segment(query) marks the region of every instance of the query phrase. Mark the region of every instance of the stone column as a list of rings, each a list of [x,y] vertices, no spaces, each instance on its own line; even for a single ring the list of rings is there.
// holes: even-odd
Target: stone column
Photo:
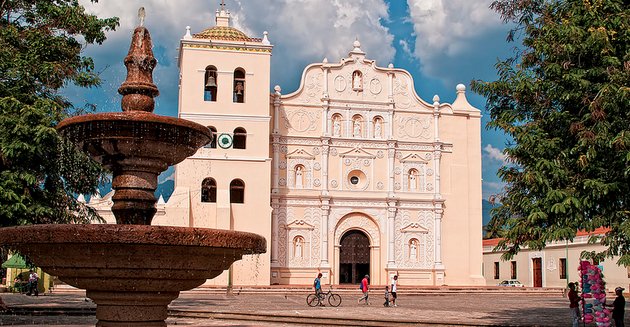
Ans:
[[[330,138],[322,138],[322,191],[322,195],[329,195],[328,184],[329,186],[328,179],[329,158],[330,144]]]
[[[279,205],[278,198],[272,198],[272,216],[271,239],[271,266],[277,266],[278,260],[278,215]]]
[[[397,210],[397,202],[395,198],[391,198],[387,200],[387,209],[387,246],[387,268],[391,269],[396,268],[395,255],[395,218]]]
[[[394,107],[395,104],[393,94],[393,82],[394,72],[389,70],[388,75],[389,92],[388,95],[388,109],[387,128],[383,128],[383,132],[388,134],[384,135],[385,139],[394,139],[393,129],[394,123],[393,119]],[[388,67],[389,69],[393,69],[393,64],[390,63]]]
[[[328,249],[329,228],[328,224],[329,220],[330,205],[330,197],[322,197],[321,199],[322,203],[321,208],[322,215],[321,220],[321,259],[320,268],[330,268],[330,264],[328,259],[329,247]]]
[[[442,151],[440,142],[434,144],[434,165],[435,175],[434,198],[437,199],[441,199],[440,176],[440,164]]]
[[[280,101],[281,93],[281,87],[277,84],[274,88],[274,122],[273,133],[278,135],[279,131],[279,121],[281,117],[279,113],[279,107],[281,104],[281,99]]]
[[[274,134],[272,137],[272,144],[273,150],[272,157],[273,159],[271,164],[272,168],[272,193],[275,194],[279,193],[278,186],[279,174],[279,170],[278,166],[279,162],[279,155],[280,139],[279,135]]]
[[[442,218],[443,212],[442,203],[436,203],[435,206],[435,248],[435,269],[444,269],[442,261],[442,255],[441,251],[442,241]]]
[[[389,141],[388,144],[387,154],[388,158],[388,170],[389,174],[388,183],[388,196],[393,198],[394,194],[395,174],[394,175],[395,161],[395,142],[393,141]]]

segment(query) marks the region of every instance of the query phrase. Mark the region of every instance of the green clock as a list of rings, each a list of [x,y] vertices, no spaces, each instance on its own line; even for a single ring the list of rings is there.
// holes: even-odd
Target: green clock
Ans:
[[[217,141],[218,144],[221,148],[226,149],[231,147],[233,142],[233,139],[231,135],[223,133],[218,136]]]

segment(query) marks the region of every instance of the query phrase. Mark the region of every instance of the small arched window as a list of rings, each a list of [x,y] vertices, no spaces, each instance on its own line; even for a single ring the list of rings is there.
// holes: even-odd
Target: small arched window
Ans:
[[[230,203],[244,203],[244,192],[245,186],[243,182],[243,181],[236,179],[230,183]]]
[[[205,178],[202,182],[201,189],[202,187],[201,194],[201,202],[217,203],[216,202],[217,190],[216,181],[212,178]]]
[[[233,130],[233,148],[236,149],[246,149],[246,141],[247,133],[245,129],[240,127],[237,128]]]
[[[233,101],[236,103],[244,103],[245,87],[245,72],[242,68],[238,68],[234,71],[234,75],[233,90],[234,96]]]
[[[217,143],[216,137],[217,139],[217,132],[216,128],[212,126],[208,126],[208,128],[211,132],[212,136],[212,138],[211,142],[206,145],[205,148],[216,148],[217,145],[216,141]]]
[[[217,71],[216,67],[212,66],[207,66],[205,71],[204,88],[204,101],[217,101],[217,93],[218,89],[217,82]]]

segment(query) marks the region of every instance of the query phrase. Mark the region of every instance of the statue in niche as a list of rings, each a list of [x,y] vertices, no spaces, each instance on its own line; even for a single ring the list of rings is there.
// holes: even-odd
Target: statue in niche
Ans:
[[[303,255],[302,250],[302,239],[298,237],[295,241],[294,252],[294,258],[297,259],[301,259]]]
[[[297,188],[301,188],[303,187],[302,172],[302,168],[301,166],[297,166],[296,168],[295,177],[295,187]]]
[[[410,244],[410,248],[409,257],[410,262],[417,262],[417,242],[416,240],[412,240]]]
[[[353,89],[361,89],[362,87],[362,80],[361,82],[362,77],[361,72],[357,70],[353,72],[352,83],[353,81]]]
[[[333,119],[333,136],[340,136],[340,120],[339,116],[335,116]]]
[[[380,119],[376,119],[375,121],[374,132],[374,137],[377,138],[381,138],[381,121]]]
[[[409,189],[412,190],[416,190],[417,185],[416,178],[416,172],[415,170],[411,170],[410,172],[409,179]]]
[[[354,120],[353,131],[353,136],[356,137],[361,137],[361,131],[360,122],[360,118],[359,120],[358,118]]]

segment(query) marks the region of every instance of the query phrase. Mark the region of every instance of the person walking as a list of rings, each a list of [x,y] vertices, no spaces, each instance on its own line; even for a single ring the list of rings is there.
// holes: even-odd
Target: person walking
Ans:
[[[624,316],[625,306],[626,302],[623,296],[623,292],[625,289],[621,287],[616,287],[615,290],[616,297],[612,304],[608,305],[605,304],[605,306],[613,307],[612,317],[615,323],[615,327],[624,327]]]
[[[315,293],[318,298],[322,296],[320,295],[324,292],[321,291],[321,277],[324,275],[321,273],[319,273],[314,281],[313,288],[314,286]],[[320,301],[320,306],[324,306],[325,305],[321,302]]]
[[[39,277],[37,273],[31,269],[30,271],[29,269],[29,289],[27,294],[25,294],[31,296],[29,295],[33,294],[38,297],[38,281]]]
[[[570,308],[572,311],[573,322],[572,326],[575,327],[579,327],[579,323],[581,316],[579,308],[579,302],[580,298],[577,294],[576,289],[576,284],[572,282],[568,284],[569,288],[568,297],[570,301]]]
[[[366,274],[362,281],[361,282],[361,289],[363,293],[363,296],[357,300],[358,304],[360,304],[361,300],[365,299],[365,301],[366,305],[370,305],[369,300],[368,302],[369,290],[369,279],[368,281],[369,275]]]
[[[397,295],[397,282],[398,276],[396,275],[394,275],[392,279],[390,284],[391,284],[390,288],[391,296],[392,299],[391,300],[392,307],[397,307],[396,303]]]

